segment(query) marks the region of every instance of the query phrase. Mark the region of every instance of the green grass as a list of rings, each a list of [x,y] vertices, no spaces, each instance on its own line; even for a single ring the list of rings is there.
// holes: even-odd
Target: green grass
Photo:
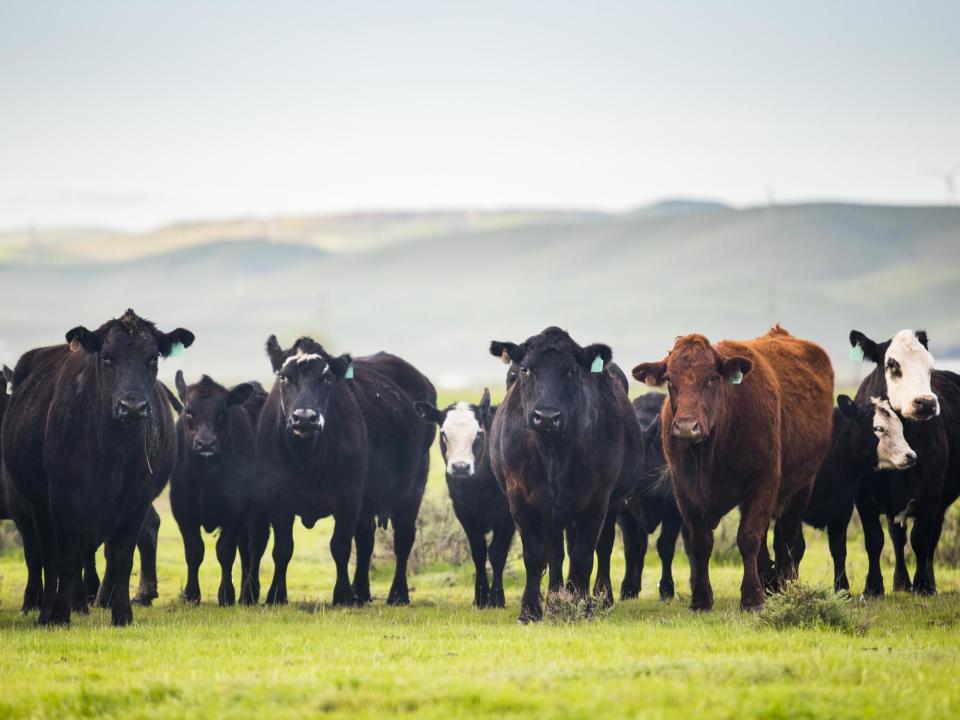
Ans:
[[[133,627],[112,629],[108,611],[93,610],[68,629],[39,629],[18,611],[25,574],[19,553],[0,555],[0,717],[308,717],[324,713],[340,716],[635,717],[955,717],[960,710],[960,573],[938,567],[941,595],[929,599],[900,594],[877,601],[854,600],[850,609],[857,621],[851,630],[820,623],[811,628],[775,627],[737,609],[740,568],[734,563],[711,567],[718,607],[710,615],[689,612],[688,567],[681,551],[674,567],[680,598],[669,604],[654,599],[660,566],[653,551],[648,556],[641,599],[617,604],[611,612],[590,621],[520,626],[516,621],[523,572],[516,546],[509,564],[506,610],[472,610],[472,568],[430,563],[412,578],[413,606],[395,609],[384,606],[393,564],[380,559],[373,574],[374,604],[364,609],[331,608],[333,566],[327,546],[331,524],[324,520],[312,532],[297,526],[295,555],[289,571],[290,606],[282,608],[217,608],[215,602],[218,571],[210,536],[201,578],[204,601],[198,608],[176,601],[185,579],[181,540],[163,497],[159,555],[160,598],[151,609],[136,608]],[[809,550],[801,571],[806,586],[828,588],[832,570],[823,536],[808,530]],[[866,566],[860,538],[851,539],[849,567],[852,585],[862,589]],[[435,465],[429,493],[446,502],[440,471]],[[619,542],[615,554],[615,588],[623,568]],[[273,573],[269,555],[264,564],[265,586]]]

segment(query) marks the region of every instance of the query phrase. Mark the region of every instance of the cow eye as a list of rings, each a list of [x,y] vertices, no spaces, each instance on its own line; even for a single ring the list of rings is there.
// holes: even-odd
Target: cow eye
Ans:
[[[879,426],[875,426],[873,429],[875,433],[880,434],[884,434],[885,432],[885,428]]]
[[[529,375],[530,369],[525,366],[521,366],[520,369],[520,373],[525,376]]]
[[[288,381],[288,380],[287,376],[283,375],[279,375],[278,378],[280,383],[285,385]]]

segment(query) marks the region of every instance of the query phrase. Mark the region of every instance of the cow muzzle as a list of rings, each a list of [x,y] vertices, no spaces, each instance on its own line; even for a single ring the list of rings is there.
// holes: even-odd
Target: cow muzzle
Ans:
[[[698,443],[706,440],[708,436],[699,421],[693,420],[680,420],[674,419],[671,426],[671,433],[672,437],[685,442]]]
[[[911,419],[918,420],[927,420],[937,416],[940,411],[938,399],[934,394],[927,396],[921,396],[914,399],[910,413],[904,414]]]
[[[219,450],[219,443],[216,437],[202,439],[198,437],[195,440],[193,446],[194,452],[201,457],[211,457],[217,454]]]
[[[474,474],[474,468],[472,463],[466,462],[450,462],[447,472],[451,477],[464,479],[472,477]]]
[[[556,410],[548,409],[539,409],[533,411],[530,416],[530,425],[532,429],[542,434],[560,434],[562,430],[563,420],[561,412]]]
[[[317,411],[310,409],[297,409],[292,412],[288,419],[288,428],[296,435],[301,437],[310,436],[322,430],[324,424],[323,417]]]
[[[114,407],[114,418],[124,422],[138,422],[147,419],[151,414],[151,409],[147,399],[140,395],[127,393],[121,396],[117,401]]]

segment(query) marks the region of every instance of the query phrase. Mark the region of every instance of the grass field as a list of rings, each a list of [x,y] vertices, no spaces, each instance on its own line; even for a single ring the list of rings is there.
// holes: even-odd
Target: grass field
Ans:
[[[279,608],[217,608],[215,602],[219,573],[209,536],[201,580],[204,599],[200,607],[182,605],[177,598],[186,576],[179,535],[164,496],[158,503],[163,518],[159,550],[160,599],[149,609],[136,608],[133,627],[112,629],[108,611],[94,610],[67,629],[41,629],[17,611],[26,573],[16,550],[0,556],[0,717],[308,717],[325,713],[347,717],[425,716],[682,718],[703,717],[957,717],[960,703],[960,572],[938,567],[940,595],[931,599],[899,594],[875,601],[855,600],[857,629],[849,633],[831,627],[772,629],[757,616],[737,610],[740,566],[728,561],[711,567],[718,602],[715,612],[695,615],[688,610],[687,564],[679,551],[675,569],[679,598],[668,604],[655,599],[659,565],[654,551],[648,556],[641,599],[617,604],[611,613],[590,622],[520,626],[516,621],[523,573],[518,539],[508,567],[506,610],[472,610],[472,567],[432,562],[412,576],[412,607],[391,609],[384,604],[393,564],[381,558],[373,575],[374,604],[362,609],[331,608],[333,565],[327,547],[331,524],[323,521],[311,531],[297,526],[295,555],[289,571],[290,606]],[[812,586],[828,586],[832,572],[824,537],[808,529],[809,551],[802,568],[802,579]],[[867,564],[859,538],[851,538],[849,567],[852,586],[861,590]],[[439,464],[435,461],[428,492],[435,502],[448,502]],[[615,589],[623,569],[620,542],[615,551]],[[273,572],[269,555],[264,562],[265,585]]]

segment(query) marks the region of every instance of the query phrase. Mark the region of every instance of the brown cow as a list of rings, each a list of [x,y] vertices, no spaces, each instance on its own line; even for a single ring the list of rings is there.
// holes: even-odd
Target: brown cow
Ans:
[[[664,403],[661,416],[664,450],[673,476],[676,495],[691,543],[692,610],[710,610],[714,601],[708,573],[714,529],[724,515],[738,505],[742,514],[737,539],[744,565],[740,605],[745,609],[761,609],[765,599],[757,561],[770,565],[760,548],[772,518],[777,517],[780,542],[775,544],[777,581],[781,583],[796,578],[796,555],[803,517],[813,483],[830,446],[834,375],[829,358],[818,345],[795,338],[777,325],[765,335],[746,342],[722,341],[713,346],[704,336],[696,334],[678,338],[664,361],[640,364],[632,370],[635,378],[653,386],[668,384],[670,402]]]

